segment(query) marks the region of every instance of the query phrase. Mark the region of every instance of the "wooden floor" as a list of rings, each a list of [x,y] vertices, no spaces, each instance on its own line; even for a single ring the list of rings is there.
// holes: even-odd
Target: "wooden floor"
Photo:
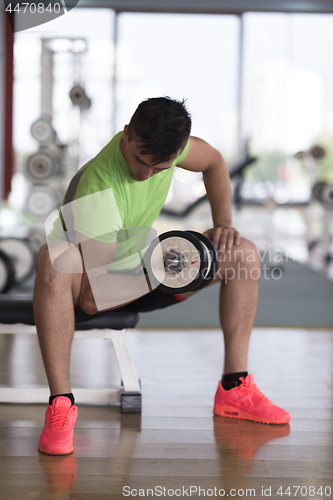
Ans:
[[[273,426],[212,416],[213,398],[221,371],[223,355],[221,334],[217,331],[136,331],[127,333],[141,381],[143,394],[143,415],[120,415],[119,407],[93,406],[80,406],[75,435],[75,453],[65,457],[50,457],[37,452],[37,445],[44,418],[46,405],[0,405],[0,500],[54,499],[103,500],[138,496],[160,498],[175,496],[196,498],[226,496],[236,498],[263,497],[263,489],[270,498],[292,498],[298,490],[298,498],[333,498],[333,419],[332,408],[333,374],[333,331],[278,329],[255,329],[252,336],[249,359],[249,370],[254,374],[258,385],[268,398],[292,413],[291,425]],[[36,338],[28,335],[0,335],[0,384],[46,384]],[[74,340],[72,359],[72,385],[98,387],[119,380],[110,346],[103,340]]]

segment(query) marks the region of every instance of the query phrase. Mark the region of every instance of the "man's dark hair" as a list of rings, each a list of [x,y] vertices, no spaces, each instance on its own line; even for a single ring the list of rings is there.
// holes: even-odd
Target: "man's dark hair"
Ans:
[[[186,145],[191,131],[191,118],[185,106],[185,98],[182,102],[168,97],[160,97],[158,98],[151,98],[141,102],[132,117],[129,124],[129,140],[136,139],[141,143],[142,149],[139,151],[144,155],[151,155],[155,164],[167,162],[177,155]]]

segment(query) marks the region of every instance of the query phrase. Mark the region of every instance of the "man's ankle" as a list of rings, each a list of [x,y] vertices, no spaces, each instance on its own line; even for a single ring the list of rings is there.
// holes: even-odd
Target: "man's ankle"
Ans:
[[[246,372],[236,372],[227,374],[223,374],[221,380],[222,387],[226,390],[229,390],[240,385],[241,383],[240,379],[238,378],[243,377],[245,378],[248,374],[247,370]]]
[[[75,399],[73,393],[68,393],[64,394],[61,394],[53,395],[49,397],[49,405],[52,405],[53,400],[58,397],[61,396],[66,397],[70,399],[72,405],[76,404],[75,403]]]

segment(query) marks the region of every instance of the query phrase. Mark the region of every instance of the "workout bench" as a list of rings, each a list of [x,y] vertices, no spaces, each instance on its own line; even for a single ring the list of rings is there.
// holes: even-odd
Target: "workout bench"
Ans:
[[[141,395],[139,382],[126,338],[125,329],[136,327],[140,316],[133,312],[112,310],[103,312],[90,316],[81,310],[77,310],[75,314],[75,338],[81,339],[92,338],[100,338],[110,340],[112,343],[122,380],[122,388],[93,389],[89,388],[72,388],[77,403],[87,403],[91,404],[102,403],[120,403],[122,413],[141,413]],[[32,299],[31,295],[14,295],[0,294],[0,334],[36,334],[33,310]],[[0,385],[0,403],[44,403],[48,401],[49,391],[48,387],[8,387]]]

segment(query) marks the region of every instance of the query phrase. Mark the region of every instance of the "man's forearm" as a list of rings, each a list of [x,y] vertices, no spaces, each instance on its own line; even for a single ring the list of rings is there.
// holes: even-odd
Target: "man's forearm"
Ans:
[[[219,156],[219,159],[206,170],[203,173],[203,178],[211,208],[214,226],[215,227],[219,227],[223,226],[232,227],[231,203],[231,193],[229,172],[222,156]]]

